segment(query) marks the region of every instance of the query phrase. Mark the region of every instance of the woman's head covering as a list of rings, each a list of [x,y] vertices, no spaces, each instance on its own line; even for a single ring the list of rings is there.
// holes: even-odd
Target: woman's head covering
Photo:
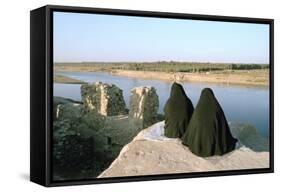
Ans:
[[[194,109],[193,105],[191,101],[186,95],[184,90],[181,84],[175,83],[173,83],[171,90],[170,97],[167,101],[164,108],[165,122],[165,127],[164,132],[165,136],[172,138],[181,138],[184,133],[188,124]]]
[[[190,121],[187,129],[182,138],[182,143],[188,146],[191,151],[196,155],[204,157],[216,155],[222,155],[233,150],[237,141],[236,139],[232,137],[225,115],[213,92],[210,88],[206,88],[202,90],[200,98],[198,103],[195,109],[192,117]]]

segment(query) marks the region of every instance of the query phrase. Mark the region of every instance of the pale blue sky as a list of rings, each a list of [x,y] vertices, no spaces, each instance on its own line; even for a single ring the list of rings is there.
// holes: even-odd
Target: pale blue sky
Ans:
[[[234,23],[226,22],[205,21],[170,19],[124,16],[117,16],[79,13],[54,12],[54,62],[64,62],[115,61],[176,61],[218,62],[241,63],[269,63],[269,25],[265,24]]]

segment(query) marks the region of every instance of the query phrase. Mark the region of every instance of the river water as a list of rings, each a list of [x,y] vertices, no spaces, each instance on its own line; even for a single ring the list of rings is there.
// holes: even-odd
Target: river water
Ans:
[[[189,83],[182,83],[186,93],[193,103],[194,107],[196,106],[202,89],[206,87],[213,89],[215,95],[224,110],[227,120],[231,122],[236,122],[249,124],[255,126],[262,136],[268,137],[269,133],[269,87],[253,87],[219,84],[197,83]],[[132,78],[111,75],[110,73],[102,72],[56,72],[56,73],[90,83],[100,81],[106,83],[114,84],[123,90],[124,97],[127,107],[129,107],[130,90],[135,87],[148,85],[156,88],[160,104],[159,113],[163,113],[163,108],[170,94],[170,90],[172,82],[167,81],[146,79]],[[62,84],[54,83],[54,96],[60,96],[70,98],[76,100],[81,100],[80,91],[80,84]]]

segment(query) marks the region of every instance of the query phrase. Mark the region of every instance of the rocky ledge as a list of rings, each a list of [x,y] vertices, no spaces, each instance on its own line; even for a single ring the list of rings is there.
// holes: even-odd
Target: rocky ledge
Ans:
[[[127,176],[144,175],[163,174],[182,173],[208,171],[233,170],[238,169],[269,168],[269,153],[267,150],[267,143],[263,141],[265,146],[255,145],[255,143],[260,143],[262,138],[256,137],[255,140],[249,138],[252,142],[245,143],[247,137],[252,137],[251,134],[244,134],[245,132],[249,133],[255,131],[248,126],[243,127],[239,124],[239,128],[231,125],[231,130],[237,137],[239,141],[235,150],[222,156],[215,156],[206,158],[198,157],[191,152],[188,147],[182,145],[180,139],[171,139],[164,136],[164,122],[159,122],[146,129],[142,130],[130,143],[124,146],[119,155],[108,168],[99,175],[98,178],[107,177],[114,177]]]

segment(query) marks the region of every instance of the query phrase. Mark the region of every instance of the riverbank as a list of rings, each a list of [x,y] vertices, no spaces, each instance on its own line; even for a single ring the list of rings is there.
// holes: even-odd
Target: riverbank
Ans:
[[[142,71],[120,70],[112,70],[111,73],[113,75],[120,76],[124,76],[134,78],[153,79],[170,81],[191,82],[213,83],[230,84],[238,85],[261,86],[269,86],[269,70],[256,70],[244,71],[238,70],[220,71],[216,72],[196,73],[190,73],[184,72],[174,73],[160,72]]]
[[[172,72],[150,71],[124,70],[116,69],[110,69],[97,67],[87,66],[57,66],[53,69],[56,71],[75,72],[96,72],[100,71],[107,72],[113,75],[117,76],[121,76],[133,78],[150,79],[162,80],[167,81],[193,82],[210,83],[216,83],[230,85],[260,86],[269,86],[269,69],[249,70],[226,70],[206,72]],[[67,81],[68,83],[72,81]]]
[[[61,75],[54,75],[54,80],[53,78],[54,83],[70,84],[85,84],[85,82],[72,78]]]

